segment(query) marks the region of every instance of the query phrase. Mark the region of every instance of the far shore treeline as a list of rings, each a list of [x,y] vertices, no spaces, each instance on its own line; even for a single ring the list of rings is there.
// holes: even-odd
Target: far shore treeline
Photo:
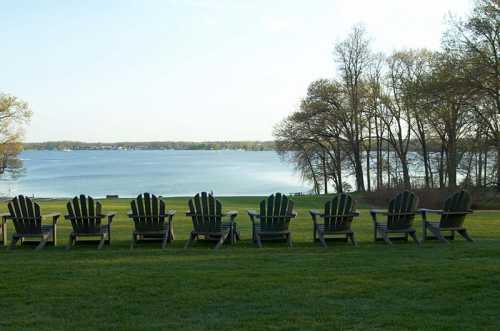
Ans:
[[[270,141],[217,141],[195,142],[182,141],[150,142],[125,142],[103,143],[77,142],[73,141],[54,141],[54,142],[28,143],[23,144],[24,150],[235,150],[258,151],[267,151],[274,150],[274,142]]]
[[[459,186],[471,189],[500,191],[500,3],[496,0],[476,0],[474,10],[464,18],[450,17],[440,50],[416,49],[397,49],[387,55],[372,49],[370,36],[363,26],[355,26],[345,38],[337,42],[333,49],[333,59],[337,67],[337,75],[333,78],[318,79],[310,84],[298,109],[276,126],[274,133],[277,148],[297,169],[305,180],[311,182],[316,193],[327,193],[330,186],[337,192],[348,191],[346,177],[355,176],[355,191],[378,191],[388,189],[426,189],[454,190]]]

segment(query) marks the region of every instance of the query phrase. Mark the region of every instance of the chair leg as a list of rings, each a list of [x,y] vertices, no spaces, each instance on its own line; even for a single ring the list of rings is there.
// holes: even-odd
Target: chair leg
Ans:
[[[168,232],[166,232],[163,239],[162,243],[162,247],[160,248],[165,249],[168,241],[170,237],[170,233]]]
[[[449,243],[447,239],[442,235],[440,230],[429,224],[428,227],[428,228],[437,239],[442,242],[447,244]]]
[[[293,247],[292,242],[292,234],[290,233],[288,233],[287,238],[288,245],[291,249],[292,245]]]
[[[464,230],[457,230],[458,233],[465,239],[469,242],[473,242],[473,240],[469,235],[466,229],[462,229]]]
[[[170,242],[174,241],[175,238],[174,237],[173,228],[170,227],[169,229],[168,236],[168,242]]]
[[[262,248],[262,244],[260,235],[257,233],[255,233],[255,236],[256,242],[258,246],[258,248]]]
[[[9,246],[9,249],[12,250],[16,248],[17,242],[20,239],[16,237],[13,237],[11,242]]]
[[[422,220],[422,234],[421,243],[423,243],[427,238],[427,223],[425,218],[423,219]]]
[[[353,245],[354,246],[358,246],[358,244],[355,238],[355,236],[354,232],[353,232],[349,234],[350,239]]]
[[[130,246],[130,250],[133,250],[135,246],[136,240],[136,235],[134,234],[132,234],[132,238]]]
[[[219,249],[222,244],[223,246],[224,241],[227,239],[230,234],[229,232],[226,234],[221,235],[220,239],[219,240],[214,248],[214,250],[218,250]]]
[[[416,232],[411,232],[409,233],[408,233],[412,238],[414,240],[416,244],[420,246],[420,242],[417,237]]]
[[[102,234],[101,239],[97,248],[97,250],[101,250],[105,243],[105,236],[103,235]]]
[[[373,227],[374,232],[373,234],[374,242],[376,243],[378,238],[377,233],[378,235],[378,228],[377,230],[378,223],[374,222]]]
[[[68,243],[66,246],[66,250],[68,251],[72,248],[74,239],[74,236],[70,234],[69,238]]]
[[[379,233],[381,234],[383,239],[386,244],[392,245],[392,242],[385,231],[383,231]]]
[[[320,231],[318,231],[318,234],[319,240],[321,244],[324,248],[327,248],[328,247],[325,240],[324,236],[324,232]]]
[[[190,236],[187,242],[186,243],[184,248],[186,249],[190,247],[193,242],[195,241],[196,237],[196,233],[192,232],[191,231]]]
[[[37,251],[38,251],[44,248],[48,241],[48,237],[51,236],[52,236],[52,234],[48,234],[43,236],[42,235],[42,239],[39,244],[35,249]]]

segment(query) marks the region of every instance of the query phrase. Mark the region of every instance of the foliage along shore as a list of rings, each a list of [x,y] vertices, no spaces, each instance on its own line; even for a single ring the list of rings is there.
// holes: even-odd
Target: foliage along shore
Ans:
[[[234,150],[257,151],[269,151],[274,150],[274,142],[270,141],[228,141],[184,142],[175,141],[155,142],[125,142],[103,143],[77,142],[75,141],[50,141],[52,142],[32,143],[23,144],[24,150]]]

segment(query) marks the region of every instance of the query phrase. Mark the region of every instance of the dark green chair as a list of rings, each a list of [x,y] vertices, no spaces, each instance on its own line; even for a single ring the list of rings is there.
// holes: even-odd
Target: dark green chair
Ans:
[[[39,205],[29,198],[22,195],[19,195],[10,201],[8,204],[9,215],[4,218],[7,219],[11,219],[14,225],[15,232],[12,236],[12,240],[10,246],[11,249],[15,248],[18,241],[20,240],[22,244],[34,243],[37,244],[36,249],[37,250],[44,248],[46,244],[56,245],[57,231],[57,221],[60,216],[59,212],[46,215],[41,214]],[[43,225],[42,218],[52,218],[52,224],[48,225]]]
[[[185,245],[185,249],[189,247],[202,236],[206,240],[218,242],[214,249],[218,249],[223,243],[227,241],[234,244],[240,237],[235,220],[238,214],[237,211],[230,211],[226,213],[222,213],[222,206],[221,202],[213,197],[213,195],[206,192],[200,192],[188,201],[189,210],[185,215],[192,218],[193,229],[190,234],[189,238]],[[223,217],[229,217],[229,221],[224,222]]]
[[[104,244],[110,245],[111,241],[111,226],[113,218],[116,214],[115,212],[102,213],[102,207],[100,202],[96,201],[90,196],[81,195],[67,202],[67,214],[64,218],[70,221],[73,229],[69,236],[69,241],[67,247],[68,250],[82,238],[86,238],[99,237],[99,241],[97,249],[100,250]],[[103,224],[102,220],[107,218],[107,224]]]
[[[166,210],[166,203],[154,195],[149,193],[145,193],[141,195],[138,195],[136,199],[131,201],[131,210],[128,214],[128,217],[132,219],[134,223],[134,227],[130,249],[134,249],[135,245],[139,242],[162,242],[162,249],[164,249],[168,243],[174,240],[173,223],[172,223],[175,212],[174,210]]]
[[[261,201],[259,213],[252,210],[248,210],[248,214],[252,223],[252,239],[261,249],[263,240],[286,240],[289,247],[292,247],[292,235],[289,226],[291,219],[295,218],[297,214],[293,210],[294,203],[287,196],[280,193],[276,193]]]
[[[465,239],[470,242],[473,241],[466,230],[463,226],[466,216],[473,212],[470,208],[471,202],[470,194],[466,191],[461,191],[453,194],[446,199],[442,210],[422,209],[420,211],[423,223],[423,233],[422,240],[436,239],[448,244],[448,240],[454,240],[455,232],[457,232]],[[428,214],[436,214],[440,216],[440,221],[430,221],[428,218]],[[448,232],[448,235],[444,235],[443,232]],[[428,231],[432,233],[432,235],[428,235]]]
[[[392,244],[392,240],[403,240],[408,241],[408,236],[411,236],[418,246],[420,243],[417,237],[413,224],[416,213],[416,207],[419,201],[413,192],[405,191],[400,193],[390,201],[388,211],[373,210],[369,211],[372,217],[374,228],[374,242],[383,241],[388,244]],[[386,217],[386,222],[381,222],[376,216],[380,214]],[[398,236],[394,236],[394,234],[404,234]]]
[[[351,224],[354,218],[360,215],[355,210],[355,203],[351,196],[344,193],[342,193],[335,196],[325,204],[323,213],[317,210],[311,210],[310,212],[313,222],[313,235],[314,241],[319,240],[324,247],[327,247],[326,240],[326,236],[330,236],[334,239],[341,239],[346,242],[350,239],[353,245],[358,245],[355,239],[355,235],[351,228]],[[345,238],[338,238],[339,235]],[[323,223],[320,223],[320,219],[322,219]]]

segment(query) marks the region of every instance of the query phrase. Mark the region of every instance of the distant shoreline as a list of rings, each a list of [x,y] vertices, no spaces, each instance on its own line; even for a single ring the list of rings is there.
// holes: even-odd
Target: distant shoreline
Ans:
[[[275,144],[271,141],[218,141],[196,142],[173,142],[169,141],[163,142],[125,142],[103,143],[94,143],[65,141],[52,141],[54,142],[31,143],[23,143],[24,150],[70,151],[87,150],[233,150],[256,151],[275,151]]]

